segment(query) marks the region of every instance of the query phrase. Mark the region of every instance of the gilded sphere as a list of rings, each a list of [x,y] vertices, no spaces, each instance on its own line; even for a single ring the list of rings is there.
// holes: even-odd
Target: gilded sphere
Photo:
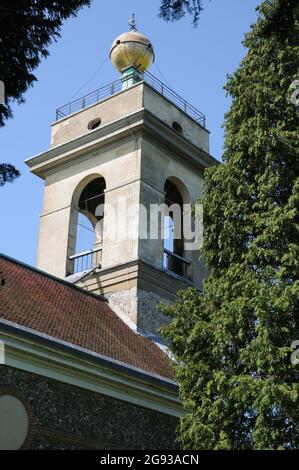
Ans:
[[[127,68],[133,66],[141,72],[143,72],[151,66],[155,59],[154,50],[152,45],[148,38],[136,31],[129,31],[118,36],[114,41],[110,50],[110,58],[115,68],[120,72],[121,72]]]

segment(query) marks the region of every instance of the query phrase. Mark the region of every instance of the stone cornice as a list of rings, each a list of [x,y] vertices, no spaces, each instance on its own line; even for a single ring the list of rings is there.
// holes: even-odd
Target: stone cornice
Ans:
[[[105,146],[110,145],[116,142],[129,137],[139,136],[143,132],[148,136],[153,138],[169,148],[182,158],[187,158],[189,161],[202,170],[219,163],[216,159],[203,150],[194,145],[183,136],[176,133],[173,129],[147,110],[141,108],[140,110],[100,128],[61,145],[50,149],[27,160],[25,162],[33,173],[43,178],[55,167],[70,160],[98,150]]]
[[[77,283],[81,288],[84,287],[91,291],[98,291],[98,285],[100,284],[104,292],[114,290],[122,290],[122,284],[127,285],[128,281],[135,282],[135,286],[142,290],[150,288],[153,292],[161,293],[161,289],[168,298],[175,299],[177,292],[193,286],[192,282],[169,271],[162,270],[148,264],[140,259],[136,259],[126,263],[102,269],[86,277],[82,283]]]

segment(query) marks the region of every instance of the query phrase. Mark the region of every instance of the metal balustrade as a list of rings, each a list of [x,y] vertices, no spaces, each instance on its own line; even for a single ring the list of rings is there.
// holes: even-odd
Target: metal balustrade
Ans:
[[[165,269],[181,276],[188,278],[187,271],[188,266],[190,266],[191,262],[185,258],[177,254],[172,252],[167,249],[164,249],[164,265]]]
[[[141,81],[145,82],[149,86],[155,90],[180,109],[187,115],[203,127],[206,127],[206,119],[205,115],[170,88],[149,72],[146,71],[142,74]],[[110,84],[100,88],[82,97],[68,103],[56,110],[56,120],[62,119],[101,101],[110,96],[114,95],[122,90],[122,80],[118,79]]]
[[[96,249],[76,254],[69,257],[70,260],[73,261],[73,268],[72,273],[75,274],[81,272],[87,271],[97,267],[101,267],[102,252],[102,248],[98,248]]]

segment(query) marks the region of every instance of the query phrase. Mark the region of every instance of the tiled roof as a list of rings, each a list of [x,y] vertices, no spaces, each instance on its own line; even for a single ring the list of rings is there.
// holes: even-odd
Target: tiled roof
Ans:
[[[163,351],[152,341],[135,333],[115,314],[104,300],[79,288],[4,256],[0,254],[0,271],[6,283],[0,287],[0,318],[23,326],[113,359],[172,380],[170,361]]]

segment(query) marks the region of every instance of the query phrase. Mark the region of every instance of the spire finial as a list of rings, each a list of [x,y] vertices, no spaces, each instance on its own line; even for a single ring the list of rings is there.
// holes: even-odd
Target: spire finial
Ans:
[[[131,31],[137,31],[137,25],[135,16],[135,12],[134,14],[133,12],[132,17],[129,21],[130,32]]]

